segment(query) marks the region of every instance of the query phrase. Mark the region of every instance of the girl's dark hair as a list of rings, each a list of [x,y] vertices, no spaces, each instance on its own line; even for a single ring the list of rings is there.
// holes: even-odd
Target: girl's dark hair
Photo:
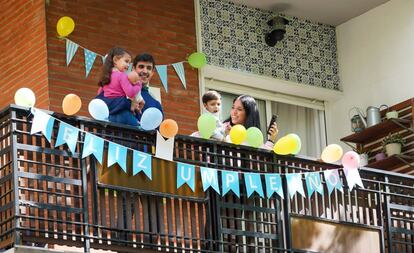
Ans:
[[[233,105],[236,100],[240,100],[245,111],[246,115],[246,119],[244,125],[244,126],[247,130],[250,127],[256,127],[260,129],[260,118],[257,104],[254,98],[248,95],[241,95],[233,100]],[[231,117],[230,117],[223,122],[230,122],[231,126],[235,125],[231,122]]]
[[[105,59],[105,61],[102,68],[100,79],[98,83],[98,85],[102,87],[103,86],[109,83],[110,83],[112,70],[114,66],[113,58],[118,56],[120,59],[123,55],[128,54],[130,55],[130,53],[124,49],[120,47],[115,47],[110,50]]]

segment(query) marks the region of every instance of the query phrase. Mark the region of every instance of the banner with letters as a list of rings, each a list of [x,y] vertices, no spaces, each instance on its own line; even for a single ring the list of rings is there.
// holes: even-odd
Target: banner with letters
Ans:
[[[220,195],[233,194],[240,198],[240,188],[243,187],[248,198],[255,195],[265,198],[270,198],[276,194],[281,198],[285,198],[287,193],[291,199],[298,193],[303,197],[310,197],[314,194],[319,194],[323,196],[326,192],[329,197],[334,190],[344,191],[343,184],[344,186],[343,178],[340,177],[339,170],[343,170],[347,183],[348,189],[351,190],[356,186],[364,188],[358,169],[348,169],[342,168],[315,172],[287,173],[283,174],[275,173],[244,172],[198,166],[180,162],[175,162],[177,171],[176,185],[177,189],[181,187],[188,187],[194,192],[195,185],[201,183],[204,191],[206,191],[210,188]],[[132,152],[133,158],[132,168],[133,174],[144,173],[149,180],[152,180],[152,159],[159,159],[147,153],[136,150],[110,141],[70,125],[56,118],[37,108],[30,108],[33,115],[31,134],[42,133],[49,142],[52,140],[54,123],[59,124],[55,143],[55,147],[62,145],[66,145],[71,153],[80,152],[78,143],[83,143],[82,154],[82,159],[92,155],[101,165],[103,162],[103,153],[107,145],[108,154],[107,159],[108,168],[117,163],[125,174],[127,170],[127,154]],[[197,169],[200,173],[201,177],[201,182],[196,182],[195,173]],[[80,137],[83,142],[78,142]]]

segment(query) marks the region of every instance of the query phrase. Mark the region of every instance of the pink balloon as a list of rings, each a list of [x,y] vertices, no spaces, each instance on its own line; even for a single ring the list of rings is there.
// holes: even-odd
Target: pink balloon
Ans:
[[[346,168],[351,169],[355,169],[359,167],[360,165],[360,158],[358,154],[356,152],[352,151],[349,151],[345,153],[342,158],[342,165]]]

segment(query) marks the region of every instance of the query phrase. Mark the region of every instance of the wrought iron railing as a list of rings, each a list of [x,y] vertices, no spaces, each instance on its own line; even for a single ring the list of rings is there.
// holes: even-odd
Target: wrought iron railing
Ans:
[[[380,231],[380,252],[414,252],[414,177],[367,168],[360,169],[365,188],[349,190],[346,184],[343,192],[336,191],[330,195],[313,194],[312,197],[303,198],[299,196],[290,199],[283,179],[285,198],[273,197],[264,199],[257,196],[248,197],[241,186],[240,198],[231,194],[221,197],[213,191],[201,192],[195,195],[179,194],[167,188],[174,180],[168,173],[171,163],[161,160],[153,160],[154,173],[161,173],[159,181],[154,180],[156,189],[147,188],[145,178],[140,178],[143,188],[109,184],[104,179],[106,170],[91,157],[80,159],[83,137],[77,142],[77,152],[71,153],[65,146],[54,147],[55,138],[50,143],[40,134],[30,135],[32,117],[28,111],[11,105],[0,113],[0,250],[17,245],[38,245],[53,244],[83,247],[87,251],[91,248],[107,249],[124,252],[149,251],[200,252],[310,252],[305,249],[295,249],[291,218],[300,217],[349,225]],[[176,136],[174,160],[224,170],[284,173],[315,171],[337,168],[339,166],[293,156],[278,156],[269,151],[183,136]],[[143,152],[153,153],[155,144],[155,134],[113,124],[109,124],[80,117],[66,117],[54,115],[67,123],[106,139]]]

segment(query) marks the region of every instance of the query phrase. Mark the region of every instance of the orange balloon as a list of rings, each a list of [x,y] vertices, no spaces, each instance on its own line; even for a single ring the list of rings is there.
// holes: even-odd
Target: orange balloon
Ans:
[[[77,113],[80,109],[82,104],[81,100],[79,96],[75,94],[67,94],[63,100],[62,104],[63,112],[67,115],[73,115]]]
[[[175,120],[169,119],[165,119],[160,125],[160,134],[166,138],[171,138],[175,136],[177,134],[178,130],[178,126]]]

